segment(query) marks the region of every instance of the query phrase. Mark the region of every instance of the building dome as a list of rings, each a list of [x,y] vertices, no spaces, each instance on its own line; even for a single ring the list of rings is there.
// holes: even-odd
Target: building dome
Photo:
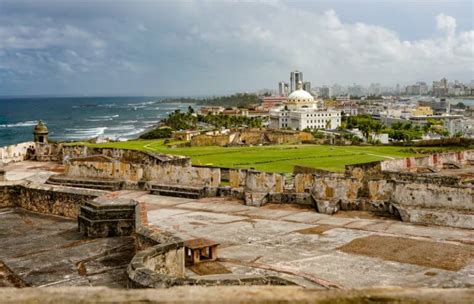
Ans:
[[[314,103],[314,98],[311,94],[306,91],[302,89],[302,85],[301,81],[299,81],[297,86],[297,90],[293,91],[288,97],[287,99],[287,103],[294,104],[303,104]]]
[[[48,134],[48,129],[44,123],[40,120],[36,126],[35,125],[34,132],[36,134]]]
[[[301,90],[297,90],[291,93],[288,97],[289,100],[300,100],[298,99],[305,100],[313,100],[314,102],[314,98],[311,94],[304,90],[300,89]]]

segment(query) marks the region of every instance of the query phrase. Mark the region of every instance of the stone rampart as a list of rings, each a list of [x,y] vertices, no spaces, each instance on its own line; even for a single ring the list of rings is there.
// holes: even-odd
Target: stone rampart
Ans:
[[[416,183],[398,182],[394,184],[394,190],[390,200],[396,204],[407,207],[414,207],[430,209],[443,209],[451,211],[474,211],[474,195],[473,188],[469,186],[459,186],[455,187],[451,186],[445,186],[435,185],[428,183]]]
[[[212,135],[207,135],[205,134],[201,135],[197,135],[191,138],[191,145],[194,146],[226,146],[230,144],[231,142],[231,136],[227,134]]]
[[[3,147],[0,147],[0,161],[1,163],[5,163],[21,161],[25,160],[27,156],[27,152],[28,148],[32,146],[34,147],[36,143],[32,142],[23,142],[25,143],[14,144],[16,145],[11,145]]]
[[[124,163],[129,163],[147,165],[152,165],[162,163],[184,166],[190,166],[191,162],[189,157],[168,155],[166,154],[158,154],[142,151],[122,149],[90,147],[81,145],[74,146],[63,146],[63,156],[67,159],[71,159],[92,156],[99,155],[103,155]]]
[[[88,201],[108,192],[105,191],[93,190],[55,186],[40,184],[28,184],[21,182],[11,183],[13,182],[4,182],[0,184],[0,207],[20,207],[24,209],[40,213],[62,216],[72,218],[77,218],[80,207]]]
[[[84,146],[68,146],[64,148],[64,156],[66,160],[65,169],[65,174],[68,176],[92,178],[100,178],[117,179],[125,181],[128,186],[136,185],[139,182],[151,182],[163,184],[179,184],[191,186],[196,186],[217,187],[220,183],[220,168],[196,167],[191,166],[190,158],[184,157],[150,153],[139,151],[119,149],[101,148],[92,148]]]
[[[141,181],[147,181],[164,184],[180,184],[190,186],[198,186],[217,187],[220,183],[220,170],[217,168],[182,166],[165,163],[161,163],[149,165],[130,163],[126,163],[114,160],[100,161],[94,161],[79,159],[73,159],[65,164],[65,175],[70,176],[93,178],[108,178],[124,180],[129,184],[135,184]]]
[[[411,157],[384,161],[380,162],[381,168],[379,168],[383,171],[403,171],[412,170],[421,167],[427,167],[442,168],[445,163],[458,163],[462,165],[466,164],[470,160],[474,160],[474,150],[464,150],[466,151],[461,151],[438,153],[433,154],[425,156],[417,157]]]
[[[242,188],[246,191],[251,192],[262,192],[269,193],[271,192],[280,193],[284,191],[284,185],[285,181],[283,175],[278,173],[273,173],[242,169],[229,169],[229,183],[232,188]]]

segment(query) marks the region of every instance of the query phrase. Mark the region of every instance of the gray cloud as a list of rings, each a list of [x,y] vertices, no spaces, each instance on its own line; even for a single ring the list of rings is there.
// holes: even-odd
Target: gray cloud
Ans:
[[[400,33],[385,26],[365,22],[346,22],[335,9],[317,10],[309,4],[296,5],[292,2],[266,1],[247,2],[225,1],[4,1],[0,2],[0,92],[8,94],[34,93],[179,95],[224,93],[275,86],[276,82],[287,77],[290,70],[297,68],[305,71],[305,77],[314,84],[383,82],[388,83],[435,79],[445,76],[467,81],[474,77],[474,33],[472,29],[460,29],[455,17],[441,12],[430,18],[432,33],[421,39],[405,39],[406,33]]]

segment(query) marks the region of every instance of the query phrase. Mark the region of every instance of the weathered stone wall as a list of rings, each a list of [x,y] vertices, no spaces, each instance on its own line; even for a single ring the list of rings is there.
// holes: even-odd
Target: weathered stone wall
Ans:
[[[232,188],[244,188],[245,191],[254,192],[274,192],[278,193],[283,192],[284,188],[284,176],[281,174],[242,169],[229,169],[229,183]]]
[[[174,242],[172,243],[160,244],[146,249],[136,254],[129,265],[127,272],[130,279],[134,287],[164,288],[176,286],[191,285],[213,286],[220,285],[295,285],[294,283],[279,277],[273,276],[254,276],[229,274],[223,275],[214,275],[202,278],[185,277],[184,262],[184,246],[183,242]]]
[[[381,162],[377,161],[378,162],[373,162],[351,165],[346,165],[345,168],[345,174],[348,178],[349,177],[355,178],[360,180],[381,177],[382,175],[382,171]]]
[[[0,183],[0,208],[16,207],[15,203],[19,195],[20,191],[20,187],[21,183],[15,182],[4,182]]]
[[[328,200],[340,200],[355,201],[358,197],[359,191],[363,186],[362,182],[358,180],[353,178],[337,177],[325,177],[321,178],[317,178],[315,179],[311,189],[311,193],[315,199]]]
[[[474,150],[467,150],[463,151],[449,152],[442,153],[438,153],[420,157],[411,157],[399,159],[389,160],[384,161],[380,162],[382,171],[401,171],[413,169],[420,167],[435,167],[439,168],[443,166],[444,163],[454,162],[455,163],[466,164],[468,160],[474,160]]]
[[[62,216],[76,219],[79,213],[80,206],[84,205],[86,202],[106,193],[105,191],[81,189],[58,186],[54,186],[39,184],[30,184],[5,182],[0,184],[0,207],[20,207],[32,211],[40,213]]]
[[[202,134],[204,135],[200,135],[194,136],[191,140],[191,145],[194,146],[225,146],[231,143],[231,139],[230,135],[223,134],[221,135],[210,135]]]
[[[248,170],[245,174],[245,182],[244,187],[246,191],[257,192],[283,192],[284,188],[284,179],[283,174],[262,172],[258,171]]]
[[[291,144],[300,143],[303,141],[307,141],[314,140],[314,136],[310,133],[306,132],[299,132],[279,130],[272,130],[265,133],[270,142],[274,144]]]
[[[194,286],[187,286],[164,289],[120,289],[100,287],[59,287],[54,286],[46,288],[1,288],[3,304],[47,303],[52,304],[59,304],[68,303],[72,304],[95,303],[171,303],[178,304],[201,303],[213,304],[230,303],[236,304],[251,303],[258,304],[307,303],[317,304],[338,303],[365,304],[371,302],[398,303],[444,303],[471,304],[474,294],[474,288],[410,288],[390,287],[363,289],[336,289],[324,290],[294,286],[216,286],[212,287]]]
[[[34,160],[41,161],[62,161],[62,148],[63,148],[62,144],[42,143],[35,143],[35,151]]]
[[[191,186],[197,186],[216,187],[220,185],[221,178],[220,175],[220,168],[215,168],[197,167],[189,166],[185,167],[169,165],[165,165],[163,166],[157,166],[144,168],[144,178],[149,181],[166,184],[179,184]]]
[[[16,145],[11,145],[3,147],[0,147],[0,162],[2,163],[6,163],[20,161],[25,160],[27,153],[27,149],[31,146],[35,146],[35,142],[23,142],[25,143],[14,144]]]
[[[173,276],[179,278],[184,278],[185,274],[185,264],[184,247],[181,241],[174,243],[170,243],[157,246],[154,247],[143,254],[143,264],[146,268],[150,269],[154,272],[159,274],[163,274]]]
[[[245,180],[247,172],[247,170],[243,169],[229,169],[229,183],[232,188],[237,188],[244,187],[245,185]]]
[[[116,161],[84,161],[74,159],[65,164],[65,175],[72,176],[94,178],[110,178],[123,180],[129,183],[137,183],[140,181],[147,181],[164,184],[179,184],[191,186],[198,186],[217,187],[220,183],[220,169],[216,168],[184,166],[179,166],[166,163],[162,163],[150,165],[127,163]]]
[[[123,149],[90,147],[80,145],[76,146],[63,146],[63,157],[70,159],[99,155],[104,155],[121,162],[146,165],[152,165],[160,163],[167,163],[182,166],[190,166],[191,162],[189,157],[168,155],[164,154],[157,154],[141,151]]]
[[[393,193],[391,198],[393,203],[408,207],[418,207],[430,209],[447,209],[451,211],[474,211],[474,193],[472,187],[464,186],[459,186],[455,187],[451,186],[446,186],[434,185],[430,183],[415,183],[397,182],[395,184]]]
[[[149,153],[140,151],[104,148],[93,148],[82,146],[66,146],[64,149],[64,155],[67,160],[65,167],[65,174],[71,176],[93,178],[108,178],[124,180],[129,184],[135,184],[141,181],[146,181],[165,184],[181,184],[191,186],[198,186],[217,187],[220,183],[220,169],[207,167],[192,167],[189,158],[185,157]]]

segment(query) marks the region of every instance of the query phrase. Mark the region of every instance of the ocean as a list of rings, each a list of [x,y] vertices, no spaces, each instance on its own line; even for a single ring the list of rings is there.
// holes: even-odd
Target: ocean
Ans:
[[[38,120],[43,120],[48,127],[50,140],[65,141],[78,141],[100,136],[120,140],[125,140],[135,138],[142,132],[158,123],[161,119],[166,118],[169,113],[177,109],[184,111],[191,105],[196,109],[196,104],[176,103],[163,103],[163,97],[84,97],[68,98],[64,97],[58,98],[14,98],[0,97],[0,147],[7,145],[33,140],[32,131]]]

